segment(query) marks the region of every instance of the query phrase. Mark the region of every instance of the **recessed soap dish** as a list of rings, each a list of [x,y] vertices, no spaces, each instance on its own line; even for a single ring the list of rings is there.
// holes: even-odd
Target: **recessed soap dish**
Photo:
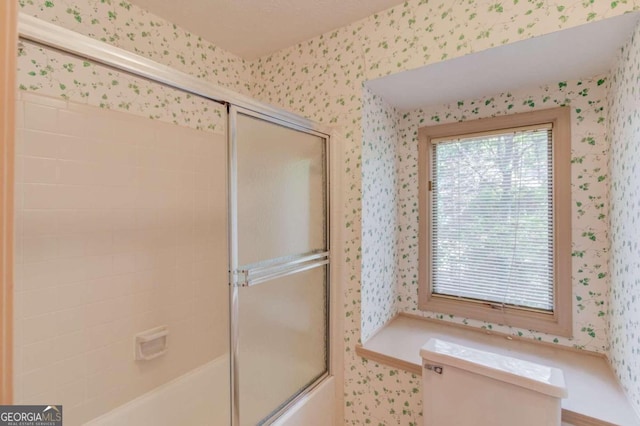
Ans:
[[[137,334],[135,337],[135,360],[146,361],[154,359],[166,353],[168,349],[168,326],[160,326]]]

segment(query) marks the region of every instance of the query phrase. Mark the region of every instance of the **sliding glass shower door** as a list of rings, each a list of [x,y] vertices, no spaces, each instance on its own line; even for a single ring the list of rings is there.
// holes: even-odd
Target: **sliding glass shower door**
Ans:
[[[63,405],[64,426],[95,425],[228,425],[230,398],[227,211],[227,109],[226,105],[60,51],[23,41],[19,61],[19,82],[16,154],[15,303],[15,393],[14,404]]]
[[[231,292],[233,368],[234,391],[233,406],[235,425],[267,424],[294,399],[328,373],[328,274],[327,161],[327,139],[325,135],[292,127],[273,119],[241,109],[231,108],[230,117],[232,133],[230,140],[231,224]]]

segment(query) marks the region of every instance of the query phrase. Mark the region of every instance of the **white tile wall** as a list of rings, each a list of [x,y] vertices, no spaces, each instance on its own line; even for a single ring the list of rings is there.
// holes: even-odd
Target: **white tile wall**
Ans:
[[[80,424],[111,409],[226,352],[228,339],[225,176],[225,135],[202,132],[149,119],[23,92],[17,102],[18,114],[16,213],[16,403],[64,404],[65,425]],[[169,325],[169,353],[150,362],[134,362],[133,335],[158,325]]]

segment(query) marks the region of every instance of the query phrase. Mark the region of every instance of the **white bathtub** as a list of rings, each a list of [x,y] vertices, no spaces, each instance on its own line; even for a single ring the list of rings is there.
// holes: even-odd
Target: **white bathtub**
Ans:
[[[177,425],[192,426],[227,426],[229,422],[229,365],[227,356],[222,356],[115,409],[87,423],[90,426],[173,426]],[[334,404],[335,382],[333,378],[329,378],[304,397],[293,407],[274,423],[278,426],[327,426],[334,425]]]
[[[86,425],[93,426],[172,426],[179,425],[208,426],[229,425],[229,365],[227,356],[222,356],[139,397],[91,421]]]

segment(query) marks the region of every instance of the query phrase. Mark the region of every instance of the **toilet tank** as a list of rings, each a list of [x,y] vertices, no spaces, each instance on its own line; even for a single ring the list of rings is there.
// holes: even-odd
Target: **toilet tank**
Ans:
[[[420,352],[423,360],[423,404],[424,426],[561,426],[561,399],[567,397],[567,392],[562,371],[556,368],[538,364],[507,356],[480,350],[438,339],[430,339],[422,348]]]

